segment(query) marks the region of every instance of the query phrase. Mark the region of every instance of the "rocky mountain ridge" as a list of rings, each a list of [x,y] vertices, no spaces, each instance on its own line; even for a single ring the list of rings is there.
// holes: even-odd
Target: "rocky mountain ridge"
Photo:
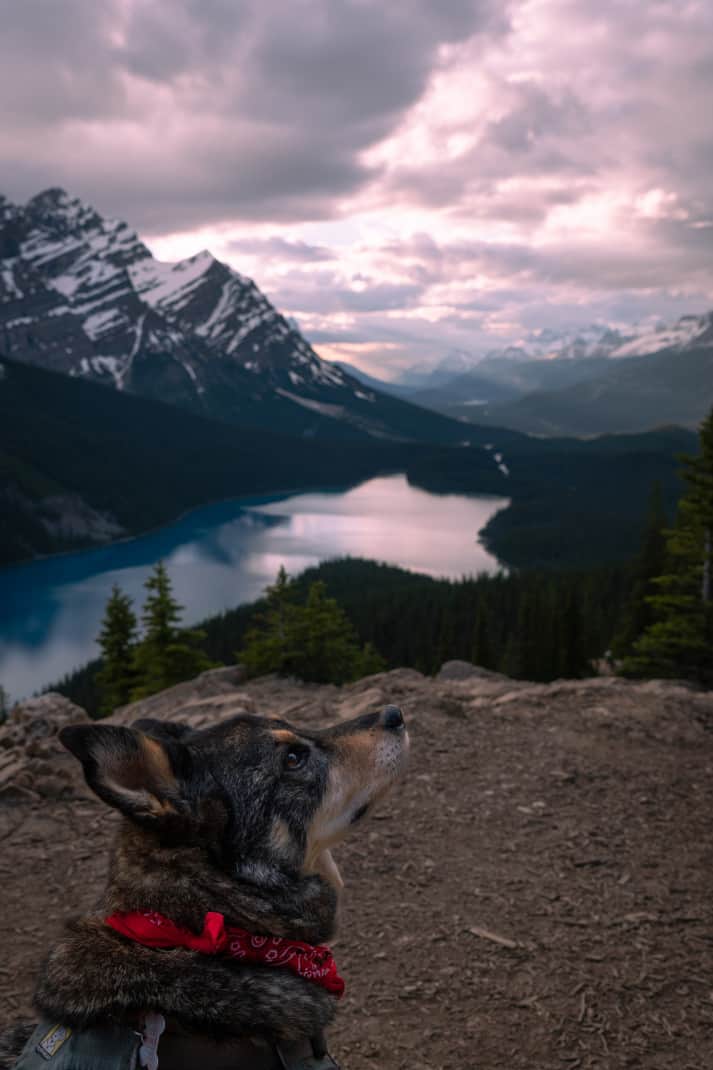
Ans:
[[[175,264],[160,263],[126,222],[104,218],[90,206],[59,189],[48,189],[21,206],[0,202],[0,351],[1,355],[188,408],[222,420],[305,435],[329,434],[333,437],[429,438],[451,442],[463,437],[463,431],[447,420],[371,391],[332,363],[321,360],[293,323],[280,314],[252,281],[204,251]]]
[[[391,384],[419,389],[440,387],[457,378],[477,371],[483,375],[506,362],[513,364],[547,361],[583,361],[595,358],[617,359],[633,356],[642,356],[668,349],[684,350],[689,347],[713,339],[713,311],[699,315],[685,314],[671,325],[662,322],[612,325],[600,323],[561,329],[545,328],[531,332],[516,342],[479,353],[460,349],[452,350],[430,370],[417,367],[408,369]],[[503,369],[503,377],[509,373]]]
[[[546,436],[636,432],[672,424],[695,428],[707,413],[713,400],[713,312],[702,315],[682,317],[674,327],[640,332],[627,339],[614,330],[591,340],[575,338],[571,346],[557,346],[547,355],[514,350],[486,357],[469,369],[429,387],[404,394],[415,403],[430,406],[454,418]]]

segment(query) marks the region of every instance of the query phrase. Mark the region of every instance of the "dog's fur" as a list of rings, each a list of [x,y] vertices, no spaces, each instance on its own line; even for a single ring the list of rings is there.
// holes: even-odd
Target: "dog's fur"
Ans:
[[[154,1010],[177,1021],[182,1028],[216,1037],[256,1035],[274,1042],[319,1034],[334,1016],[336,999],[324,989],[285,970],[243,965],[222,957],[203,956],[184,949],[159,952],[125,940],[102,922],[115,911],[156,911],[199,933],[208,910],[223,913],[227,924],[317,944],[333,935],[340,879],[328,850],[392,783],[405,763],[409,738],[390,707],[323,731],[305,732],[277,719],[239,716],[198,732],[176,723],[140,720],[131,729],[112,725],[81,725],[62,729],[60,740],[81,762],[90,788],[125,817],[112,858],[107,888],[96,912],[70,924],[41,971],[34,1003],[46,1017],[80,1029],[102,1021],[127,1021],[141,1011]]]

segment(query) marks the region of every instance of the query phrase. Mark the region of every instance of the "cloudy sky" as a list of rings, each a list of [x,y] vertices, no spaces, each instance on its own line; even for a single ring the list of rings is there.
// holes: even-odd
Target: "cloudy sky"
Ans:
[[[669,318],[713,306],[713,6],[709,0],[405,0],[395,5],[371,0],[0,0],[0,192],[20,202],[46,186],[60,185],[134,225],[161,259],[176,259],[206,247],[255,279],[282,310],[295,316],[323,356],[344,358],[386,377],[409,365],[437,361],[453,349],[481,353],[545,327]]]

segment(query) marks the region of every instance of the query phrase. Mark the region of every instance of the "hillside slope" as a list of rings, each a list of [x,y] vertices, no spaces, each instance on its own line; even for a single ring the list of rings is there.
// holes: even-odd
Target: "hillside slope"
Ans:
[[[170,717],[201,726],[242,711],[286,717],[296,725],[319,726],[396,702],[402,707],[412,738],[412,763],[403,784],[334,852],[346,884],[335,954],[347,986],[329,1042],[335,1057],[350,1070],[405,1070],[416,1066],[457,1070],[559,1070],[563,1067],[663,1070],[713,1066],[711,853],[709,827],[713,796],[713,697],[666,683],[633,684],[610,678],[537,685],[518,683],[459,663],[446,665],[435,680],[402,669],[338,689],[267,678],[243,684],[234,670],[221,670],[120,711],[114,719],[127,724],[139,716]],[[3,887],[1,1001],[4,1026],[26,1014],[37,969],[65,920],[95,905],[105,874],[107,853],[117,820],[79,781],[78,765],[52,741],[53,727],[83,715],[62,698],[47,696],[28,702],[0,734],[0,811]]]
[[[348,445],[326,452],[318,442],[258,430],[235,427],[150,400],[116,392],[91,382],[53,373],[31,366],[0,361],[0,563],[96,542],[147,529],[175,518],[184,510],[207,502],[261,491],[349,483],[375,473],[383,462],[383,447]]]

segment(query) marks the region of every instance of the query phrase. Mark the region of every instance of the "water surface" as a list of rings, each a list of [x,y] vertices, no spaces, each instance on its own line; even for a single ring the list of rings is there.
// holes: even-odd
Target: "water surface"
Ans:
[[[370,558],[436,576],[455,577],[498,569],[498,562],[478,541],[478,533],[507,500],[499,498],[433,494],[409,485],[403,474],[374,478],[352,489],[237,500],[200,508],[168,526],[144,536],[102,548],[52,557],[0,571],[0,683],[13,699],[34,693],[97,655],[95,639],[112,584],[117,583],[141,606],[144,582],[154,563],[165,560],[177,598],[185,608],[185,624],[256,598],[283,564],[292,575],[327,558],[349,555]]]

